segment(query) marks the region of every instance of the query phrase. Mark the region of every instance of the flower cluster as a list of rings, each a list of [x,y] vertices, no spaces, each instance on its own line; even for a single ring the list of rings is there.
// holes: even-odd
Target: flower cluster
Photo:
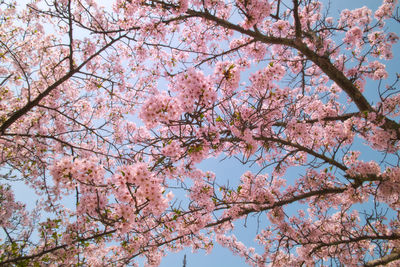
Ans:
[[[360,48],[362,44],[362,39],[363,33],[362,29],[356,26],[354,27],[353,27],[348,31],[347,31],[344,39],[343,40],[344,42],[348,44],[349,48],[353,48],[355,46],[358,48]]]
[[[161,151],[163,155],[171,158],[177,160],[182,155],[183,151],[183,149],[178,141],[174,140],[173,140],[163,147]]]
[[[160,123],[169,123],[170,121],[177,120],[181,114],[181,110],[180,106],[178,102],[175,98],[168,96],[164,91],[163,93],[149,97],[149,98],[143,105],[141,111],[139,115],[146,125],[147,128],[152,128],[156,126]]]
[[[24,210],[24,206],[21,202],[15,201],[14,195],[9,186],[2,184],[0,184],[0,227],[5,228],[13,227],[12,223],[11,222],[12,218],[15,213],[22,213]]]
[[[289,22],[284,20],[278,20],[272,24],[269,30],[270,30],[271,34],[273,34],[280,37],[288,37],[291,33],[292,35],[293,31]]]
[[[374,49],[371,55],[375,57],[378,57],[382,59],[393,59],[392,45],[398,42],[399,37],[396,34],[391,32],[387,34],[381,31],[376,31],[369,34],[368,35],[368,40]]]
[[[99,161],[95,158],[82,158],[84,159],[77,158],[75,159],[71,157],[64,157],[59,160],[55,162],[50,169],[50,172],[56,184],[66,189],[75,189],[75,186],[80,183],[89,184],[93,185],[102,184],[104,177],[105,171],[102,165],[97,162]]]
[[[110,184],[112,184],[114,189],[114,194],[116,198],[120,203],[124,203],[132,205],[134,207],[139,208],[147,203],[149,204],[146,209],[146,212],[151,212],[157,214],[159,214],[166,209],[167,201],[163,196],[164,188],[161,184],[162,181],[150,171],[148,164],[144,163],[135,163],[137,164],[121,166],[118,173],[114,175],[110,178]],[[123,209],[119,212],[124,213]]]
[[[271,61],[267,67],[260,70],[250,76],[250,80],[252,84],[250,88],[250,94],[257,96],[264,96],[268,90],[270,90],[274,87],[271,81],[279,81],[283,76],[286,72],[282,65],[278,63]]]
[[[386,169],[382,176],[384,178],[382,183],[379,186],[379,200],[389,204],[393,209],[399,209],[400,207],[400,196],[398,192],[400,191],[400,168],[398,167],[391,167]]]
[[[227,95],[230,95],[238,88],[240,79],[240,68],[237,64],[230,62],[223,62],[219,61],[216,65],[214,73],[217,83],[220,84],[221,88],[223,89],[223,93]]]
[[[249,201],[253,201],[257,203],[269,204],[273,204],[276,200],[276,196],[278,196],[279,192],[279,187],[278,183],[274,183],[271,187],[268,183],[268,175],[255,175],[248,171],[241,176],[241,183],[238,188],[238,196],[245,199]]]
[[[352,10],[346,9],[344,9],[341,13],[339,21],[339,25],[341,26],[346,25],[350,27],[351,28],[357,25],[361,26],[363,28],[371,22],[372,18],[372,13],[370,9],[365,6],[364,7]]]
[[[268,0],[251,0],[249,1],[237,0],[237,4],[241,9],[246,11],[246,19],[243,25],[244,29],[249,29],[255,25],[261,22],[265,18],[270,15],[271,10],[271,6]]]
[[[373,79],[373,80],[377,80],[384,79],[388,77],[388,74],[386,70],[386,66],[378,61],[374,61],[369,63],[367,71],[369,71],[368,72],[367,76]]]
[[[352,165],[346,172],[350,177],[363,176],[367,176],[372,175],[377,176],[380,174],[381,170],[380,166],[375,162],[373,161],[366,162],[362,161],[357,161],[352,164]]]
[[[396,0],[384,0],[382,5],[376,11],[374,15],[375,17],[376,18],[380,20],[391,17],[398,1]]]
[[[203,72],[194,69],[190,69],[187,71],[177,76],[174,80],[172,85],[172,90],[178,93],[178,97],[183,111],[188,112],[193,112],[197,106],[201,106],[210,107],[217,99],[217,94],[212,85],[210,78],[204,76]]]
[[[77,208],[77,213],[82,214],[86,213],[91,215],[95,215],[97,210],[105,208],[108,202],[107,196],[107,192],[102,190],[101,191],[97,190],[97,186],[104,186],[105,171],[102,165],[98,163],[98,159],[94,158],[73,159],[72,157],[65,157],[60,160],[55,162],[51,168],[50,171],[56,184],[58,190],[65,189],[68,193],[68,190],[79,190],[80,196]]]

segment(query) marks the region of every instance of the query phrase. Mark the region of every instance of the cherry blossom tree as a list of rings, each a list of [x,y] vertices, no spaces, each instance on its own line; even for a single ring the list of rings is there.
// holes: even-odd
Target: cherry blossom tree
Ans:
[[[160,0],[117,0],[105,8],[92,0],[36,0],[24,6],[5,0],[0,3],[0,155],[1,169],[0,192],[0,222],[3,240],[0,245],[0,264],[15,266],[65,265],[112,266],[136,265],[142,256],[148,266],[158,266],[165,255],[189,247],[211,251],[216,242],[243,257],[250,266],[371,266],[400,264],[400,171],[399,164],[400,112],[399,75],[389,72],[386,66],[393,63],[393,48],[399,39],[391,28],[399,23],[397,0],[384,0],[375,11],[366,7],[338,12],[330,9],[327,1],[303,0],[238,0],[234,1]],[[226,158],[244,166],[257,166],[258,171],[245,171],[225,184],[210,170],[199,169],[198,163],[211,159]],[[256,248],[248,247],[235,236],[235,225],[260,217],[267,218],[255,237]],[[17,180],[21,180],[35,192],[36,207],[30,209],[17,199],[13,187]]]

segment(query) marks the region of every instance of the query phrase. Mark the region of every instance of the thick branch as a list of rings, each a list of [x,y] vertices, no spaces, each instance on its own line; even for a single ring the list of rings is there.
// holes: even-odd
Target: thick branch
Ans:
[[[238,217],[242,216],[247,215],[253,212],[259,212],[269,210],[289,204],[315,196],[319,196],[329,194],[336,194],[341,193],[347,190],[347,187],[338,187],[336,188],[327,188],[319,190],[307,192],[290,198],[274,202],[272,205],[268,205],[261,207],[257,209],[251,208],[242,208],[238,215]],[[207,228],[218,225],[231,220],[236,219],[231,216],[230,216],[217,220],[217,221],[206,225]]]
[[[352,100],[361,112],[376,112],[367,100],[353,83],[345,76],[343,72],[337,69],[330,60],[331,59],[319,55],[310,49],[306,44],[302,42],[300,38],[292,39],[269,36],[266,36],[257,31],[247,30],[238,25],[232,23],[223,19],[221,19],[207,12],[203,12],[192,10],[188,10],[187,13],[191,15],[203,18],[214,22],[220,26],[237,31],[238,32],[254,38],[256,40],[268,44],[276,44],[291,47],[297,50],[319,67],[326,75],[346,92],[346,93]],[[381,128],[388,130],[394,130],[396,133],[398,138],[400,138],[400,124],[383,116],[378,116],[378,120],[383,120],[385,121]]]
[[[299,16],[298,11],[299,5],[298,0],[293,0],[293,1],[294,6],[293,11],[294,16],[293,14],[295,25],[295,32],[296,38],[300,38],[301,36],[301,25]]]
[[[347,167],[341,164],[333,159],[326,156],[322,154],[320,154],[313,150],[298,144],[294,143],[281,139],[265,137],[256,137],[255,140],[260,140],[264,141],[281,143],[281,144],[293,147],[305,152],[315,157],[323,160],[328,163],[333,165],[346,172],[347,168]]]
[[[295,44],[294,48],[298,49],[302,53],[310,60],[314,63],[333,81],[339,86],[343,89],[356,105],[361,112],[376,112],[367,100],[353,83],[345,76],[343,72],[337,69],[332,63],[329,58],[320,56],[316,53],[310,49],[300,40],[295,40]],[[382,128],[386,130],[394,130],[398,138],[400,138],[400,124],[384,116],[378,116],[377,120],[383,120],[384,122]]]
[[[11,259],[1,262],[0,261],[0,265],[4,265],[5,266],[12,263],[17,263],[21,261],[29,260],[40,257],[47,254],[61,249],[65,249],[71,245],[78,242],[82,242],[98,238],[116,232],[116,230],[112,230],[94,235],[86,238],[78,239],[72,242],[72,244],[65,244],[61,245],[45,250],[42,251],[36,254],[34,254],[27,256],[23,256]]]
[[[69,1],[68,4],[68,9],[69,19],[68,17],[69,30],[68,34],[70,43],[69,46],[69,63],[70,71],[72,71],[74,67],[73,52],[73,27],[72,20],[71,5],[71,1]]]
[[[33,108],[38,105],[40,101],[51,93],[55,89],[69,79],[74,75],[89,62],[105,50],[116,42],[124,37],[126,35],[122,35],[117,38],[112,40],[107,44],[91,56],[87,58],[84,62],[79,65],[78,67],[71,70],[41,93],[33,100],[28,102],[25,106],[15,112],[1,125],[0,130],[0,135],[3,135],[8,128],[15,122],[20,118],[27,113]]]
[[[400,250],[398,249],[394,249],[391,253],[381,258],[377,259],[368,262],[363,266],[367,267],[371,267],[376,266],[385,265],[396,260],[400,260]]]
[[[247,30],[238,25],[234,24],[205,12],[200,12],[192,10],[188,10],[187,13],[213,21],[219,25],[252,37],[258,41],[268,44],[272,44],[285,45],[296,49],[323,70],[328,76],[332,80],[342,88],[356,104],[360,111],[373,111],[372,107],[366,99],[351,81],[340,71],[332,64],[328,58],[322,57],[307,47],[300,39],[292,40],[292,39],[268,36],[262,34],[251,30]]]
[[[391,234],[393,235],[367,235],[351,238],[340,240],[328,243],[323,243],[314,248],[312,252],[309,254],[311,254],[320,249],[324,247],[328,247],[340,245],[342,244],[355,243],[366,240],[396,240],[400,239],[400,236],[395,234]],[[379,260],[383,259],[381,258],[382,259],[377,259]]]
[[[345,121],[350,118],[359,116],[362,114],[359,112],[353,112],[351,113],[346,113],[341,115],[335,116],[330,116],[319,119],[309,119],[301,122],[313,124],[314,123],[320,122],[339,121]],[[286,127],[287,123],[285,122],[276,122],[272,125],[274,126],[281,127]]]
[[[329,58],[323,57],[319,55],[310,49],[300,40],[296,40],[294,48],[298,49],[301,53],[318,66],[327,76],[344,90],[347,94],[354,102],[360,111],[374,111],[370,104],[353,83],[345,76],[343,72],[338,70],[332,63]]]

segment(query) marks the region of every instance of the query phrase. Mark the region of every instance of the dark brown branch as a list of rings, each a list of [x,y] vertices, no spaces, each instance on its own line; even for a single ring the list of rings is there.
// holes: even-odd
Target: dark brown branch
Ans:
[[[45,250],[42,251],[36,254],[34,254],[27,256],[23,256],[11,259],[1,262],[0,261],[0,266],[5,266],[12,263],[17,263],[21,261],[29,260],[40,257],[47,254],[61,249],[65,249],[72,245],[73,244],[78,242],[82,242],[94,239],[108,235],[113,233],[117,231],[115,230],[116,229],[112,230],[101,233],[85,238],[75,240],[70,244],[65,244],[61,245]]]
[[[7,237],[12,244],[14,242],[12,238],[6,228],[3,226],[2,228],[6,234],[7,236]]]
[[[328,163],[333,165],[346,172],[347,168],[347,167],[331,158],[328,158],[328,157],[313,150],[303,146],[299,144],[293,143],[286,140],[270,137],[266,137],[260,136],[262,137],[256,137],[253,139],[260,141],[270,142],[274,142],[282,144],[288,146],[299,149],[301,151],[303,151],[315,157],[323,160]]]
[[[361,112],[376,112],[367,100],[353,83],[345,76],[343,72],[337,69],[330,60],[329,58],[320,56],[309,48],[308,46],[299,39],[279,38],[281,37],[266,36],[259,32],[244,29],[240,26],[215,16],[209,13],[192,10],[188,10],[186,13],[199,17],[215,22],[218,25],[226,28],[231,29],[254,38],[256,40],[268,44],[276,44],[291,47],[297,50],[319,67],[326,75],[346,92],[346,93],[352,100]],[[398,138],[400,139],[400,124],[390,119],[383,116],[378,116],[378,120],[384,120],[383,129],[390,130],[394,130],[396,133]]]
[[[400,250],[398,249],[393,249],[391,253],[381,258],[377,259],[368,262],[363,266],[367,267],[371,267],[376,266],[385,265],[396,260],[400,260]]]
[[[336,194],[341,193],[347,190],[347,187],[339,187],[335,188],[327,188],[319,190],[313,191],[312,191],[295,196],[291,198],[274,202],[272,205],[268,205],[261,207],[258,209],[248,208],[244,208],[240,211],[238,217],[242,216],[247,215],[253,212],[259,212],[269,210],[299,201],[305,199],[315,196],[319,196],[329,194]],[[215,222],[207,224],[206,226],[207,228],[215,226],[231,220],[237,219],[230,216],[228,216]]]
[[[328,247],[340,245],[342,244],[355,243],[366,240],[396,240],[400,239],[400,236],[395,234],[391,234],[393,235],[367,235],[351,238],[336,241],[328,243],[323,243],[315,247],[310,254],[314,253],[315,252],[324,247]]]
[[[293,10],[293,14],[295,25],[295,32],[296,38],[301,38],[301,24],[298,11],[299,7],[299,5],[298,0],[293,0],[294,7]]]
[[[301,122],[308,123],[312,124],[318,122],[340,121],[345,121],[350,118],[357,116],[359,116],[362,114],[359,112],[354,112],[350,113],[346,113],[341,115],[335,116],[329,116],[324,118],[318,119],[313,119],[301,121]],[[280,127],[284,127],[288,124],[285,122],[276,122],[272,125],[275,126]]]
[[[310,49],[299,39],[294,40],[286,38],[267,36],[255,31],[245,29],[240,26],[214,16],[208,13],[191,10],[188,10],[187,13],[213,21],[219,25],[236,31],[254,38],[258,41],[268,44],[275,44],[288,46],[296,49],[323,70],[326,75],[343,89],[356,104],[360,111],[374,111],[369,103],[366,99],[351,81],[340,71],[333,65],[328,58],[322,57]]]
[[[68,17],[69,30],[68,34],[70,43],[69,44],[69,66],[71,72],[74,68],[73,51],[73,26],[72,21],[71,4],[71,0],[68,3],[68,13],[69,19]]]
[[[126,36],[122,34],[119,38],[113,39],[103,47],[91,56],[89,57],[76,68],[74,68],[71,70],[41,93],[33,100],[29,102],[24,106],[20,109],[15,112],[1,125],[0,130],[0,135],[3,135],[8,128],[16,121],[27,113],[33,108],[38,105],[40,101],[51,93],[55,89],[69,79],[74,75],[89,62],[109,47],[119,40]]]

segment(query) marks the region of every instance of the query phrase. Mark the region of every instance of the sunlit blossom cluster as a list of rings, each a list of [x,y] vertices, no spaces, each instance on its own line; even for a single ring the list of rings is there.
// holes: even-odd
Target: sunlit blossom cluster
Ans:
[[[179,104],[175,98],[168,96],[165,92],[151,97],[143,104],[140,117],[146,124],[147,128],[154,128],[157,124],[162,123],[167,123],[173,120],[177,120],[181,113],[181,108]]]
[[[214,104],[217,99],[217,94],[210,80],[210,77],[206,77],[203,73],[194,69],[190,69],[186,72],[178,75],[173,81],[172,90],[178,92],[178,97],[183,111],[188,112],[192,112],[197,105],[203,105],[209,107]]]

